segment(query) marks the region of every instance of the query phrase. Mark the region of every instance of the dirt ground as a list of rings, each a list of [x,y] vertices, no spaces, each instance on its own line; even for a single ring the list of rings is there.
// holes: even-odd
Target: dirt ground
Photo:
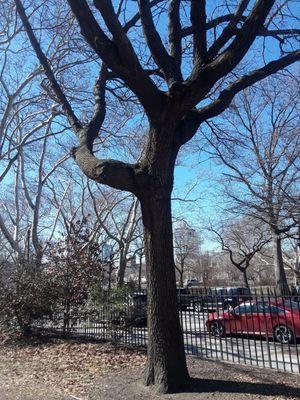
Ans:
[[[290,374],[286,374],[240,365],[235,365],[219,362],[188,357],[189,372],[192,378],[192,384],[189,392],[169,395],[160,395],[156,394],[150,389],[143,386],[141,379],[141,373],[137,368],[125,371],[119,371],[115,374],[108,374],[95,382],[93,389],[88,398],[90,400],[103,400],[107,399],[114,400],[203,400],[237,400],[262,399],[269,400],[300,399],[300,377]]]
[[[5,343],[0,346],[0,400],[159,400],[208,400],[213,399],[228,400],[261,399],[275,400],[292,399],[300,399],[300,376],[255,368],[250,366],[237,365],[189,357],[188,364],[192,382],[189,392],[169,395],[159,395],[142,385],[142,379],[146,358],[144,353],[121,349],[106,343],[89,343],[81,342],[56,340],[44,343],[37,341],[22,343]]]

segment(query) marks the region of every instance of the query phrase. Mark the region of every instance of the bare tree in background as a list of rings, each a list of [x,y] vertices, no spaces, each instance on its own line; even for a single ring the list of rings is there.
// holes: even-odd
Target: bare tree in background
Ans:
[[[187,224],[186,221],[181,221],[174,230],[174,241],[175,263],[175,267],[177,272],[179,276],[179,281],[180,287],[184,287],[184,277],[192,278],[191,274],[193,269],[192,267],[196,260],[199,255],[200,239],[198,232]]]
[[[43,71],[41,66],[28,62],[24,56],[28,50],[28,44],[20,40],[21,30],[13,4],[9,3],[1,6],[0,17],[0,161],[0,177],[1,199],[0,228],[5,246],[3,253],[12,260],[22,259],[27,261],[32,254],[39,264],[47,242],[53,236],[56,226],[57,214],[52,213],[50,218],[47,200],[45,201],[48,180],[69,156],[67,152],[60,152],[56,149],[54,154],[52,144],[55,136],[58,136],[67,129],[61,126],[57,129],[53,127],[58,114],[55,106],[51,107],[52,101],[45,97],[39,85],[40,81],[43,77]],[[62,202],[64,198],[57,194],[57,198]],[[49,229],[45,233],[47,224]]]
[[[117,285],[120,287],[124,285],[124,281],[127,264],[133,256],[132,251],[132,247],[134,242],[140,234],[137,230],[137,227],[140,220],[139,200],[130,195],[122,196],[112,196],[112,193],[106,193],[99,189],[98,190],[98,194],[101,194],[102,200],[105,206],[99,207],[99,197],[97,197],[97,193],[92,191],[88,184],[89,191],[92,201],[93,207],[99,227],[105,231],[108,239],[114,242],[117,247],[114,251],[117,252],[118,263],[117,274]],[[123,210],[119,207],[123,206]]]
[[[93,74],[91,70],[82,74],[80,79],[70,76],[70,81],[62,81],[43,50],[45,43],[39,44],[36,34],[42,27],[43,13],[41,18],[30,16],[33,26],[29,22],[22,1],[15,0],[16,7],[30,41],[45,72],[49,86],[49,93],[57,99],[79,141],[79,145],[72,152],[80,169],[91,179],[114,188],[131,192],[138,197],[142,210],[147,266],[149,339],[148,346],[148,370],[146,380],[146,385],[157,385],[161,392],[172,392],[180,390],[188,384],[189,380],[179,319],[176,293],[172,233],[171,198],[175,163],[179,148],[193,138],[202,123],[224,111],[238,92],[290,65],[300,58],[300,52],[293,49],[299,30],[295,29],[295,16],[290,1],[277,2],[268,0],[246,1],[235,1],[230,5],[225,1],[217,2],[212,8],[204,1],[192,0],[188,2],[177,0],[139,0],[135,3],[94,0],[92,4],[84,0],[72,0],[54,3],[44,11],[47,23],[55,14],[55,7],[68,3],[80,28],[74,35],[72,46],[74,58],[79,51],[90,51],[92,59],[102,61],[94,91],[94,114],[86,113],[87,118],[78,118],[81,108],[75,93],[71,94],[70,85],[86,78],[85,73]],[[131,163],[95,157],[93,145],[101,129],[106,113],[105,86],[111,91],[110,80],[121,83],[122,90],[126,87],[132,98],[143,107],[149,124],[143,154],[135,163]],[[272,47],[272,40],[279,45],[278,58],[264,64],[263,49]],[[255,64],[250,62],[248,67],[242,62],[248,52],[248,61],[255,55]],[[163,21],[162,30],[167,26],[167,32],[159,32],[159,20]],[[32,14],[35,3],[31,1],[27,15]],[[66,31],[67,24],[62,20],[61,27]],[[44,12],[42,5],[35,13]],[[68,21],[73,21],[69,14]]]
[[[292,200],[299,197],[299,185],[300,181],[299,168],[300,141],[299,128],[299,84],[293,78],[285,78],[281,81],[270,79],[260,86],[244,93],[224,116],[227,124],[209,124],[209,128],[213,135],[207,138],[217,156],[225,166],[226,170],[223,174],[226,195],[231,203],[229,207],[234,213],[250,215],[268,225],[272,237],[274,270],[276,285],[282,293],[289,293],[282,254],[282,241],[298,223],[296,216],[297,207]]]
[[[242,273],[245,286],[249,288],[248,271],[251,261],[256,254],[261,251],[264,246],[270,242],[270,238],[267,233],[265,227],[257,221],[250,218],[245,218],[237,220],[232,220],[217,230],[213,228],[209,228],[210,231],[214,233],[223,251],[227,253],[233,266],[237,268]]]

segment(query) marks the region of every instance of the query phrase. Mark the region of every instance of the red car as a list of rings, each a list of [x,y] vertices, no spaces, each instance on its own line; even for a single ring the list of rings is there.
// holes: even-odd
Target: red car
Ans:
[[[271,302],[257,302],[252,301],[243,303],[231,310],[220,312],[215,312],[210,314],[206,322],[206,327],[213,335],[218,336],[241,334],[272,337],[277,341],[285,344],[294,342],[296,338],[300,337],[300,313],[298,309],[284,308],[278,304],[276,305]]]
[[[271,299],[267,301],[274,305],[279,307],[282,308],[289,310],[293,309],[294,310],[299,310],[300,312],[300,303],[297,301],[292,300],[288,298],[276,298],[278,299],[269,298]]]

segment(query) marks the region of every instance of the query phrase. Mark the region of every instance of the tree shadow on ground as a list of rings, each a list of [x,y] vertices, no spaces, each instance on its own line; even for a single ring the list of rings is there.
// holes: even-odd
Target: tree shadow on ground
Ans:
[[[290,386],[282,384],[270,383],[241,382],[229,380],[214,380],[206,379],[192,378],[190,387],[187,392],[197,393],[196,392],[202,393],[205,392],[233,393],[250,394],[256,395],[277,396],[284,396],[284,398],[300,398],[300,388]]]

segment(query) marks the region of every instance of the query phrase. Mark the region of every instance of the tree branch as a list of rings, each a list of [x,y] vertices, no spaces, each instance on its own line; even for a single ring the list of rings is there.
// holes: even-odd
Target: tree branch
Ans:
[[[224,29],[220,36],[218,38],[213,44],[210,48],[208,54],[210,59],[213,59],[215,56],[219,51],[231,38],[235,33],[236,35],[236,28],[239,21],[241,21],[242,16],[248,5],[250,1],[251,0],[242,0],[238,6],[236,11],[233,17],[229,23]]]
[[[194,64],[194,68],[199,69],[201,65],[207,61],[207,45],[206,30],[207,32],[206,25],[206,0],[191,0],[191,15],[190,17],[192,25],[193,33],[193,44]]]
[[[70,124],[76,133],[83,127],[80,122],[76,116],[70,104],[57,81],[53,72],[51,68],[48,60],[42,50],[38,42],[31,26],[28,19],[21,1],[19,0],[15,0],[16,8],[27,34],[33,48],[44,70],[46,75],[50,82],[51,86],[57,97],[62,106],[64,112],[68,119]]]
[[[223,16],[220,16],[206,23],[206,30],[209,30],[215,28],[219,25],[225,22],[229,22],[234,18],[234,14],[227,14]],[[181,36],[184,37],[191,35],[194,33],[194,27],[192,26],[188,26],[190,27],[186,27],[182,28],[181,32]],[[241,21],[245,20],[247,18],[243,16],[241,17]]]
[[[133,57],[129,57],[122,58],[116,43],[112,42],[105,34],[99,25],[91,11],[86,0],[67,0],[78,22],[83,36],[91,47],[105,64],[124,81],[127,86],[134,92],[139,99],[149,117],[159,115],[161,111],[162,94],[157,88],[147,73],[144,72],[134,52]],[[120,28],[119,23],[114,20],[108,22],[111,28],[116,33]],[[106,10],[105,13],[106,19],[109,20],[108,16],[112,13]],[[101,3],[99,2],[101,10]]]
[[[116,160],[109,159],[103,160],[96,158],[87,147],[85,143],[76,148],[73,154],[77,164],[87,177],[99,183],[107,185],[116,189],[128,191],[138,195],[140,189],[142,189],[147,183],[149,178],[147,173],[141,169],[139,164],[132,164],[126,163]]]
[[[86,142],[88,149],[92,152],[93,148],[93,144],[98,135],[104,121],[106,113],[106,102],[105,97],[107,73],[107,66],[103,63],[101,67],[99,77],[96,82],[94,88],[94,95],[95,99],[94,112],[93,116],[91,120],[88,124],[87,129],[81,132],[81,143]]]
[[[246,19],[242,27],[239,31],[235,38],[225,51],[213,61],[200,71],[196,69],[193,70],[191,75],[185,83],[186,87],[182,104],[183,106],[183,110],[187,109],[188,110],[197,105],[200,100],[204,98],[217,81],[233,70],[242,59],[247,52],[254,41],[259,31],[263,25],[274,3],[274,0],[257,0],[252,10]]]
[[[137,22],[138,22],[140,18],[140,14],[139,12],[135,14],[130,20],[126,22],[124,26],[124,30],[127,32],[133,27],[134,27]],[[150,8],[154,7],[165,0],[152,0],[150,3]]]
[[[157,30],[156,30],[152,16],[149,0],[138,0],[139,8],[140,15],[145,38],[154,60],[157,65],[162,71],[169,86],[171,86],[174,81],[180,81],[180,76],[177,76],[176,70],[174,68],[173,64],[173,60],[170,56],[165,48]]]
[[[168,28],[169,34],[170,54],[173,59],[176,66],[176,74],[182,82],[181,66],[182,54],[181,32],[180,11],[180,6],[181,0],[171,0],[169,8],[169,23]]]
[[[250,86],[288,66],[300,59],[300,50],[293,52],[286,56],[269,63],[263,67],[248,74],[242,77],[228,86],[226,89],[222,90],[218,98],[212,103],[199,110],[194,110],[187,114],[186,123],[186,129],[183,129],[182,144],[186,143],[194,135],[201,123],[222,113],[230,104],[236,94]]]

